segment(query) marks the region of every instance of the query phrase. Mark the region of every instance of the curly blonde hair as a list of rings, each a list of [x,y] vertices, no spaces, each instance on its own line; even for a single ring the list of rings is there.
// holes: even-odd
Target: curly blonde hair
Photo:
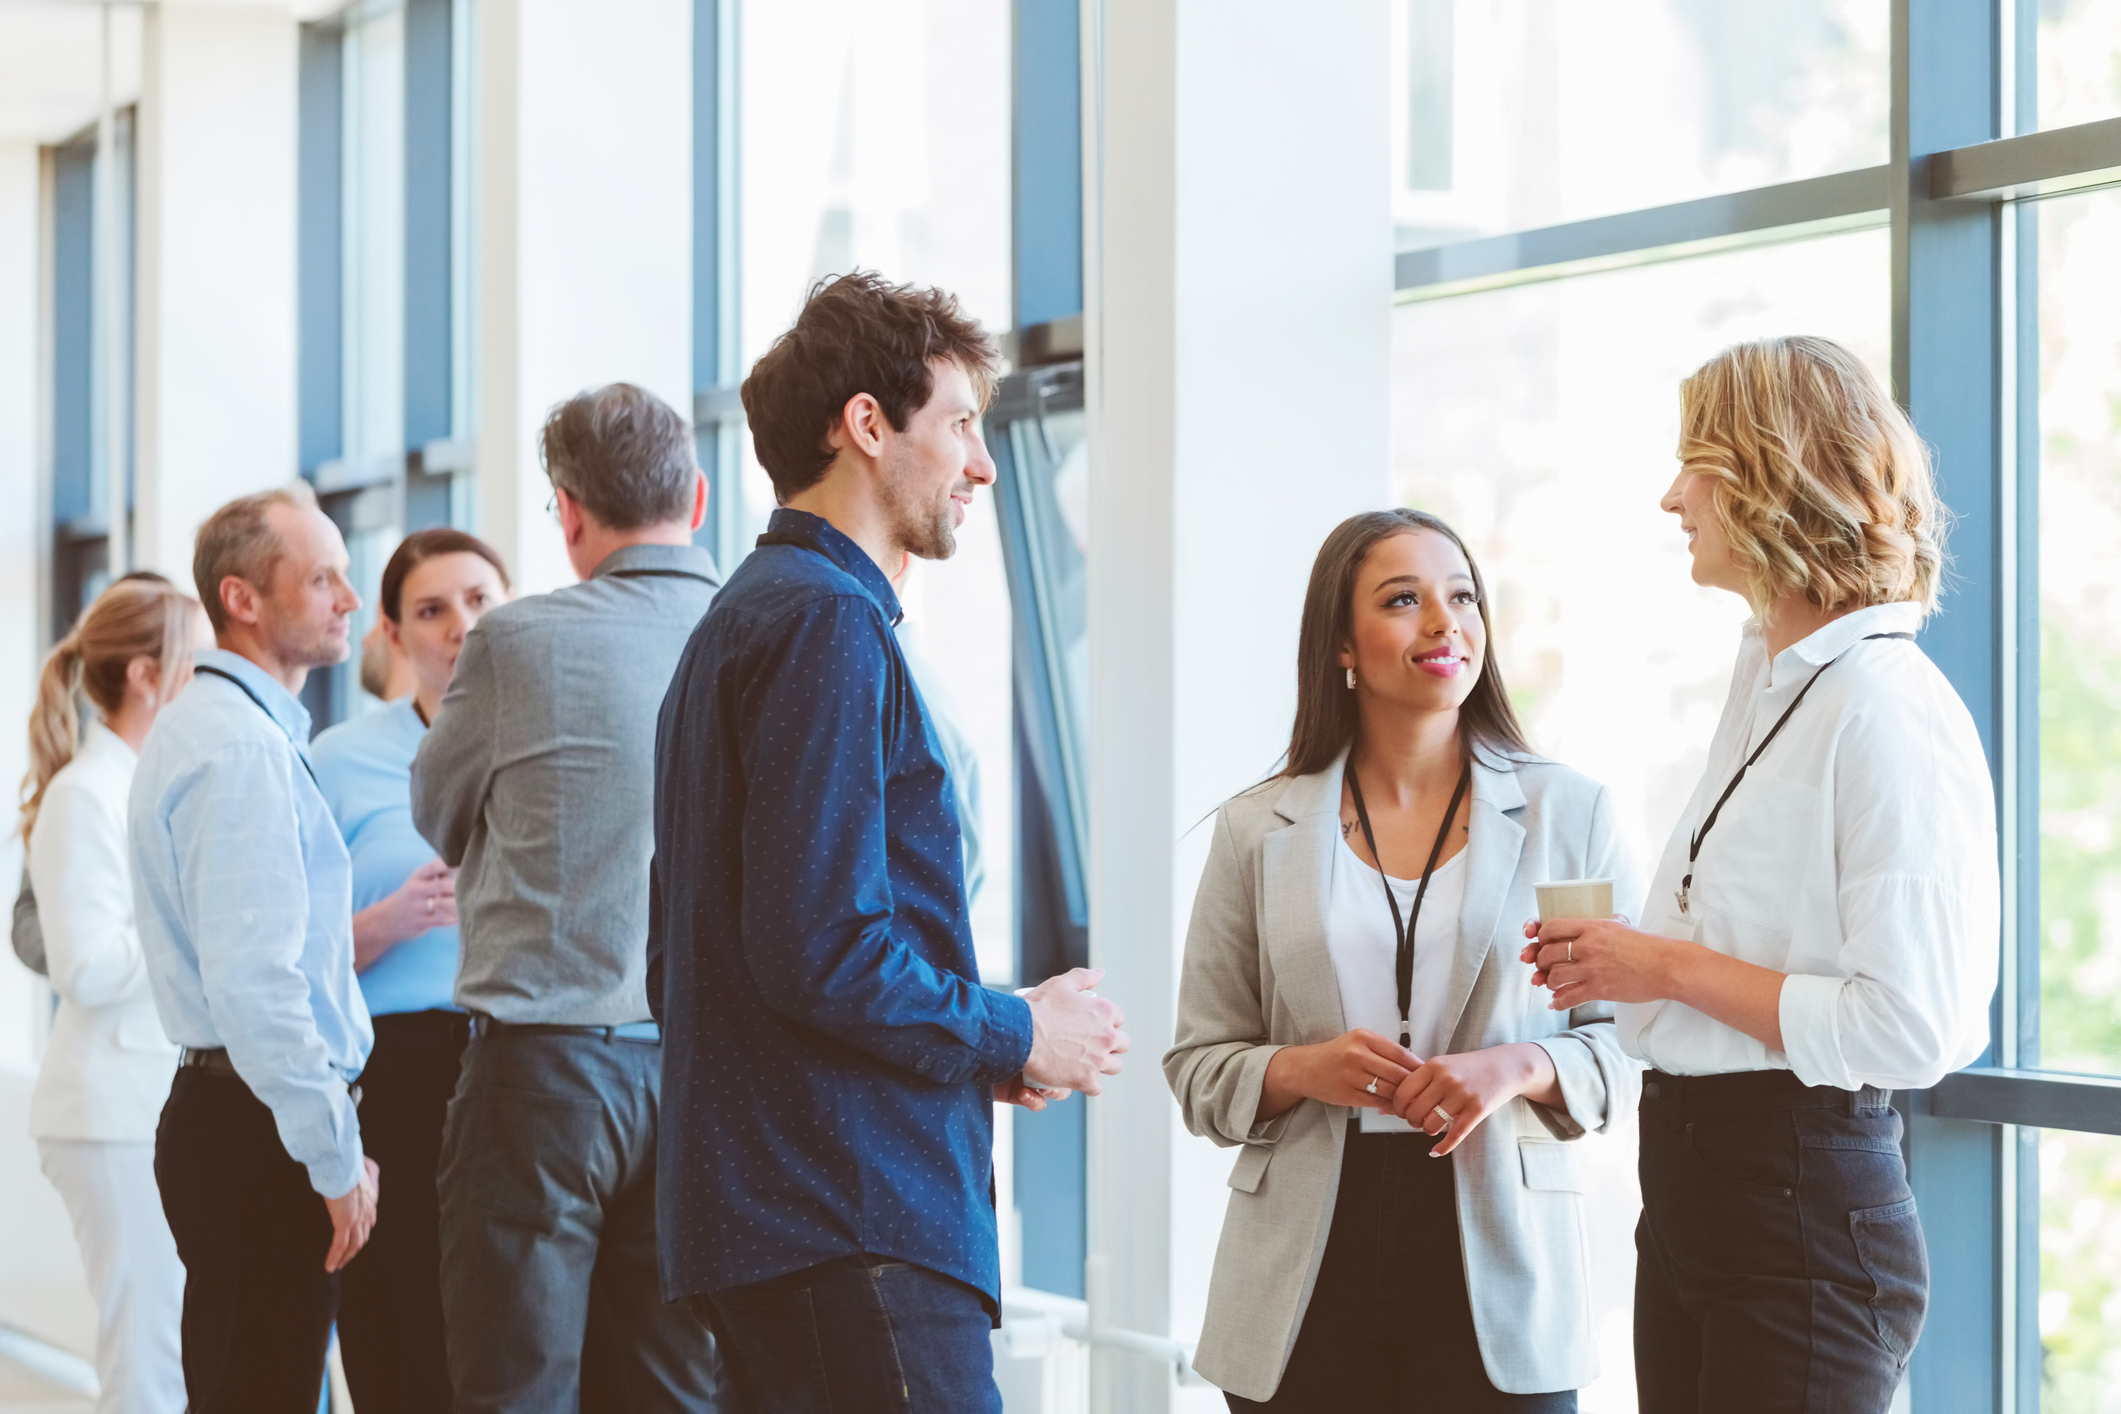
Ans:
[[[1929,454],[1905,414],[1866,365],[1838,343],[1812,336],[1788,336],[1739,344],[1715,356],[1682,383],[1680,458],[1683,470],[1713,479],[1712,503],[1757,613],[1765,615],[1776,600],[1796,592],[1827,612],[1909,600],[1933,613],[1939,592],[1949,512],[1936,496]]]

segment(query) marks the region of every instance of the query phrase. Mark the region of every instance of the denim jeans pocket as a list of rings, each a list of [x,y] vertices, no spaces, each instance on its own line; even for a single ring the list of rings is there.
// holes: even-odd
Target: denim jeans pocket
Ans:
[[[1926,1247],[1913,1197],[1895,1203],[1852,1211],[1848,1218],[1856,1252],[1874,1287],[1870,1305],[1880,1340],[1903,1366],[1914,1347],[1926,1318],[1929,1276]]]

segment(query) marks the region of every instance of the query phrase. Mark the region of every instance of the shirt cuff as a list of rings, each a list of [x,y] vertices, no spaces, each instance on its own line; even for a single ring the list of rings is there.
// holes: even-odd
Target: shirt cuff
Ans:
[[[302,1160],[313,1190],[326,1199],[340,1198],[352,1191],[364,1176],[363,1152],[357,1111],[350,1094],[342,1091],[332,1103],[331,1133],[317,1135],[318,1146],[304,1145],[312,1154]]]
[[[1033,1026],[1029,1002],[1012,994],[989,990],[989,1011],[979,1047],[978,1079],[985,1083],[1003,1082],[1020,1073],[1029,1060],[1033,1042]]]
[[[1858,1088],[1843,1054],[1838,1028],[1841,994],[1849,979],[1805,974],[1786,975],[1778,1001],[1778,1018],[1782,1033],[1784,1054],[1791,1069],[1805,1085],[1824,1085],[1846,1090]]]

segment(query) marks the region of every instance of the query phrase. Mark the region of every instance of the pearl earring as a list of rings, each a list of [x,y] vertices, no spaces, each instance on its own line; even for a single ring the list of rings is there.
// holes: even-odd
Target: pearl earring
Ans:
[[[1350,666],[1346,671],[1346,681],[1348,690],[1354,690],[1357,685],[1357,680],[1356,671]]]

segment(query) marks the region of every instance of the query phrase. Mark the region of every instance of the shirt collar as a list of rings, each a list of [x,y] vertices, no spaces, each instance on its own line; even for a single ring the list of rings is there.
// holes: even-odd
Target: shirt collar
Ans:
[[[1832,661],[1856,643],[1874,634],[1918,631],[1924,615],[1921,606],[1913,601],[1869,606],[1846,614],[1785,649],[1776,661],[1779,668],[1786,662],[1822,666]],[[1748,624],[1748,633],[1760,634],[1758,624]]]
[[[716,566],[710,553],[696,545],[629,544],[612,551],[590,574],[591,580],[627,571],[660,571],[700,575],[712,581],[718,581]]]
[[[781,508],[774,511],[769,520],[767,534],[800,543],[818,552],[856,580],[882,610],[890,623],[896,628],[903,617],[903,609],[890,583],[866,551],[824,518],[798,510]]]
[[[212,668],[235,679],[249,690],[281,729],[297,744],[307,743],[310,737],[311,718],[309,713],[283,685],[250,660],[237,653],[218,648],[199,650],[194,659],[196,668]]]
[[[84,736],[81,755],[108,754],[130,765],[137,761],[137,752],[99,717],[92,717]]]

